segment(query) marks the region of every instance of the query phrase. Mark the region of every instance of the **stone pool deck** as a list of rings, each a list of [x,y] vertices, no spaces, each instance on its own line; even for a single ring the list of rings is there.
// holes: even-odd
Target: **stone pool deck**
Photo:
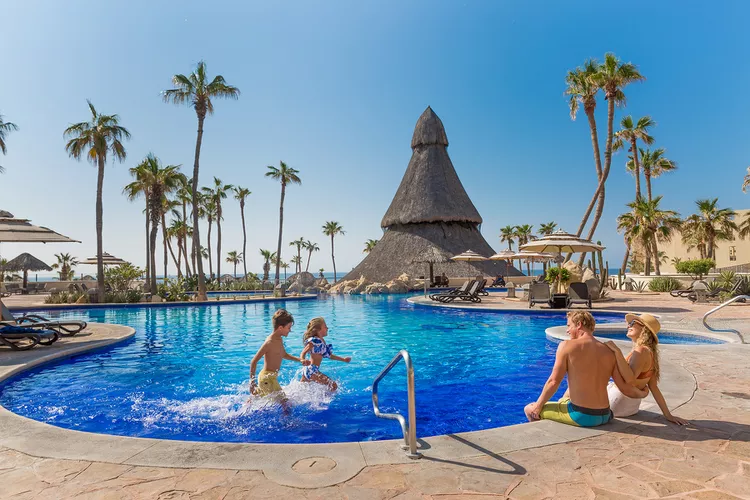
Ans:
[[[623,419],[600,430],[579,429],[549,422],[540,422],[484,431],[424,439],[423,459],[408,461],[394,442],[348,443],[329,445],[248,445],[175,442],[105,436],[63,430],[0,410],[0,498],[175,498],[228,499],[243,498],[398,499],[603,498],[690,498],[701,499],[750,498],[750,345],[663,346],[663,391],[675,414],[691,420],[691,428],[676,427],[650,411],[643,411],[634,419]],[[713,307],[691,305],[687,300],[650,296],[627,298],[595,306],[599,309],[649,311],[662,316],[665,329],[696,328],[704,311]],[[130,335],[129,329],[92,325],[86,336],[65,339],[54,346],[21,353],[0,349],[0,374],[43,356],[65,355],[87,343],[118,341]],[[750,336],[750,306],[727,307],[717,314],[716,324],[733,326]],[[493,298],[499,308],[508,308],[506,300]],[[332,479],[341,472],[342,480]]]

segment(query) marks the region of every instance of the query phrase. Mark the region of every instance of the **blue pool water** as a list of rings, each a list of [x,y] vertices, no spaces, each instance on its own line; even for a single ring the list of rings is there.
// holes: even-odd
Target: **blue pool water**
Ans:
[[[659,344],[724,344],[724,341],[712,338],[701,336],[671,332],[661,332],[658,334]],[[603,331],[597,331],[596,336],[609,339],[631,341],[626,335],[627,332],[624,330],[611,332]]]
[[[411,306],[403,296],[338,296],[322,300],[161,308],[128,308],[41,312],[49,317],[77,317],[92,321],[125,324],[136,328],[135,338],[116,346],[47,365],[8,380],[0,389],[0,404],[21,415],[65,428],[120,435],[203,441],[248,442],[335,442],[400,438],[398,423],[373,417],[370,383],[400,349],[410,350],[415,366],[418,436],[426,436],[502,426],[524,422],[523,406],[537,397],[552,366],[556,344],[546,339],[545,328],[566,323],[564,314],[470,312]],[[278,307],[285,307],[297,318],[286,344],[287,351],[297,356],[302,348],[301,338],[307,321],[316,316],[325,316],[330,328],[328,340],[339,355],[353,357],[350,364],[325,360],[321,370],[340,383],[340,390],[332,396],[315,384],[299,383],[299,365],[285,360],[279,378],[293,405],[290,416],[285,416],[279,407],[248,396],[249,361],[270,331],[271,316]],[[406,411],[405,370],[400,363],[379,386],[382,411]],[[599,322],[622,321],[622,315],[596,315]]]

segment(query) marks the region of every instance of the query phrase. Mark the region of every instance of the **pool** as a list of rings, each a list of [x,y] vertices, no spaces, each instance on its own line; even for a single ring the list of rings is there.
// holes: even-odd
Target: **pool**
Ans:
[[[672,332],[659,332],[658,339],[660,344],[686,344],[690,345],[695,344],[725,344],[726,341],[710,337]],[[613,331],[609,330],[598,330],[594,333],[598,337],[609,339],[618,340],[631,341],[626,335],[626,330]]]
[[[49,317],[78,317],[93,321],[124,324],[136,328],[136,336],[121,344],[40,367],[7,380],[0,388],[0,404],[18,414],[64,428],[118,435],[200,441],[300,443],[356,441],[401,438],[398,423],[374,417],[371,400],[371,382],[401,348],[410,351],[415,367],[418,436],[422,437],[509,425],[524,422],[523,406],[537,397],[552,367],[556,344],[545,337],[545,328],[566,323],[564,313],[497,313],[411,306],[403,295],[380,296],[336,296],[321,300],[158,308],[123,308],[41,312]],[[339,355],[353,357],[351,364],[325,360],[321,370],[340,383],[340,390],[333,396],[314,384],[299,383],[299,365],[285,360],[279,378],[294,407],[287,417],[278,406],[254,398],[248,405],[249,361],[270,330],[270,318],[278,307],[286,307],[298,321],[286,341],[287,351],[298,356],[304,327],[311,317],[325,316],[330,328],[328,340]],[[400,363],[380,385],[380,401],[383,412],[400,411],[406,415],[405,369]],[[599,323],[622,322],[622,315],[595,314]]]

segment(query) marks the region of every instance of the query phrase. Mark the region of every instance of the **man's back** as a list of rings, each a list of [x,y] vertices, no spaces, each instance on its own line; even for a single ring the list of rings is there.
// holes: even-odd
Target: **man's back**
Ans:
[[[578,406],[594,409],[609,408],[607,385],[614,369],[616,361],[613,352],[605,345],[588,335],[576,339],[566,341],[566,349],[568,369],[568,383],[571,402]]]

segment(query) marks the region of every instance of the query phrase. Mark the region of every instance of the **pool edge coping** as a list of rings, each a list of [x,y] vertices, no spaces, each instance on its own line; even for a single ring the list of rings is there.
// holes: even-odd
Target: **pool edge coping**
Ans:
[[[204,442],[121,436],[66,429],[18,415],[0,405],[0,445],[29,455],[45,458],[79,460],[137,466],[262,471],[269,479],[286,486],[307,488],[331,486],[351,479],[367,466],[408,463],[412,462],[400,448],[401,439],[336,443],[292,444]],[[572,427],[548,421],[524,423],[501,427],[428,437],[419,439],[423,453],[429,457],[441,459],[463,459],[571,442],[626,428],[658,417],[652,410],[652,405],[646,404],[635,418],[618,419],[604,429]],[[62,359],[112,346],[134,337],[135,329],[124,325],[90,323],[96,329],[124,330],[119,337],[99,340],[94,343],[45,354],[18,365],[0,376],[0,383],[30,369]],[[329,457],[338,464],[335,468],[323,474],[297,474],[291,467],[302,458]],[[688,403],[698,386],[689,370],[667,360],[664,367],[668,373],[681,372],[679,378],[689,377],[693,384],[689,392],[677,397],[668,389],[664,391],[673,409]]]

